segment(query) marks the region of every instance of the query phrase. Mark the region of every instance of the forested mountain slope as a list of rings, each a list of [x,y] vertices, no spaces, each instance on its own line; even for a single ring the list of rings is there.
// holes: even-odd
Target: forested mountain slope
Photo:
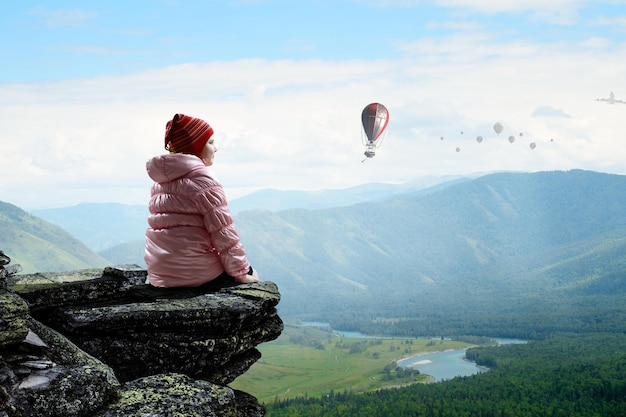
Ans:
[[[513,309],[522,302],[526,308],[536,299],[602,293],[624,293],[623,274],[626,268],[626,176],[575,170],[564,172],[516,173],[492,174],[425,195],[407,195],[376,203],[372,202],[346,207],[314,211],[298,209],[279,212],[255,211],[240,213],[236,222],[254,265],[267,278],[277,281],[283,295],[283,308],[320,317],[345,311],[371,312],[372,316],[414,315],[429,309],[453,308],[469,312],[486,302],[498,309]]]

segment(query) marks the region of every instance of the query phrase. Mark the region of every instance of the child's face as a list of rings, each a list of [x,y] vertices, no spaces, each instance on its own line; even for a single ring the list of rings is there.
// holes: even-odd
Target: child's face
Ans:
[[[209,166],[213,165],[214,160],[214,156],[217,151],[217,149],[214,144],[214,140],[212,137],[206,144],[202,152],[201,156],[200,156],[205,165],[205,166]]]

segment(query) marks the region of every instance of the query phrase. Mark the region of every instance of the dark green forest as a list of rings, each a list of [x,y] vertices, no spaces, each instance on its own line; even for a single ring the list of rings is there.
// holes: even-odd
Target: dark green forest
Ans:
[[[558,334],[545,339],[522,344],[473,348],[468,350],[467,357],[491,369],[483,373],[433,384],[417,384],[404,388],[385,390],[363,394],[330,392],[323,398],[301,398],[276,402],[267,405],[267,417],[353,417],[393,416],[398,417],[459,417],[468,416],[498,417],[547,416],[580,417],[585,416],[622,417],[626,415],[626,334],[621,333]]]
[[[332,328],[350,331],[356,331],[370,335],[408,337],[473,335],[531,340],[544,339],[559,333],[575,333],[582,334],[602,332],[611,333],[619,333],[625,331],[626,315],[626,299],[623,288],[615,288],[612,295],[602,294],[563,298],[546,294],[542,300],[518,300],[514,306],[498,308],[488,304],[478,304],[470,306],[455,303],[452,299],[444,308],[432,308],[405,307],[405,318],[387,319],[378,318],[374,315],[342,313],[329,320]],[[626,286],[622,277],[622,287]]]

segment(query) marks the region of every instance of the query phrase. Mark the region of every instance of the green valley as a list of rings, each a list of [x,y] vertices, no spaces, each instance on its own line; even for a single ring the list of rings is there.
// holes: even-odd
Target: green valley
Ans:
[[[262,359],[252,366],[250,370],[236,380],[231,386],[255,395],[261,402],[269,403],[274,401],[302,397],[319,397],[328,394],[331,389],[337,392],[349,391],[359,393],[429,381],[429,376],[397,368],[396,361],[402,358],[419,354],[450,349],[463,349],[471,344],[458,341],[417,338],[351,338],[310,327],[287,325],[283,333],[277,340],[261,345]]]
[[[319,397],[301,397],[296,399],[278,400],[267,404],[267,417],[307,416],[324,417],[357,416],[362,417],[392,416],[397,417],[463,416],[508,417],[550,416],[559,417],[623,417],[626,413],[626,334],[622,333],[604,333],[577,335],[569,334],[554,335],[546,340],[532,341],[526,344],[472,348],[467,351],[467,357],[491,369],[487,372],[433,384],[413,384],[399,389],[385,389],[361,394],[352,392],[335,390]]]

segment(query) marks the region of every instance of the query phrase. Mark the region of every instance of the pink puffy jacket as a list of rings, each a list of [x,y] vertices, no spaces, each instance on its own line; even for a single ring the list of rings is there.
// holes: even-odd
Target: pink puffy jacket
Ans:
[[[250,267],[245,252],[233,223],[222,186],[198,157],[187,154],[168,154],[151,158],[146,165],[148,174],[155,182],[152,187],[149,207],[150,213],[146,235],[145,259],[150,283],[158,287],[199,286],[216,278],[225,271],[232,276],[246,275]]]

